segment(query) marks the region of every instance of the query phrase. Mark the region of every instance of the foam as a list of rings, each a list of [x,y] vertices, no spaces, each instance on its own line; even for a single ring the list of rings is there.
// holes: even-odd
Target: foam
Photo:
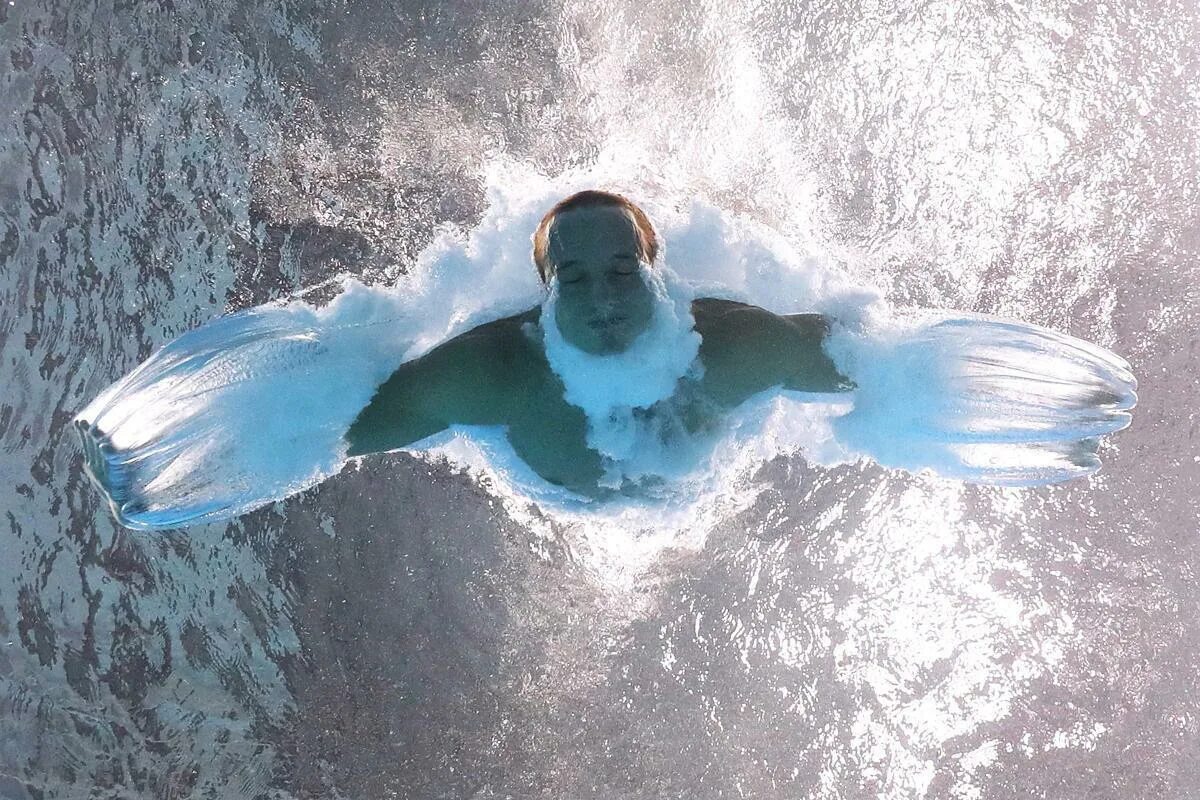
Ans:
[[[661,236],[663,264],[648,275],[659,299],[652,331],[621,356],[591,357],[564,344],[553,327],[545,327],[548,355],[567,388],[567,399],[589,413],[589,444],[610,458],[609,482],[659,475],[668,479],[659,493],[595,504],[544,483],[513,454],[500,430],[454,430],[411,448],[456,461],[489,482],[515,513],[531,503],[564,521],[630,531],[694,530],[703,516],[751,502],[744,477],[771,455],[796,452],[827,466],[867,458],[888,466],[982,482],[1025,485],[1077,477],[1098,469],[1094,439],[1128,424],[1135,383],[1125,363],[1107,351],[1036,326],[970,315],[907,316],[887,309],[875,289],[852,280],[827,259],[777,232],[696,201],[680,208],[655,202],[632,187],[627,193],[642,199]],[[573,190],[605,182],[584,170],[550,180],[518,164],[500,161],[488,166],[488,210],[472,231],[444,227],[396,287],[367,287],[351,278],[340,278],[341,294],[321,309],[296,299],[220,318],[180,337],[98,396],[77,418],[89,462],[123,524],[150,529],[224,519],[306,488],[336,473],[345,462],[344,432],[377,387],[398,365],[475,324],[544,304],[552,321],[555,296],[545,294],[530,260],[530,236],[546,207]],[[816,311],[837,322],[827,349],[837,365],[859,385],[853,396],[778,393],[753,399],[706,437],[664,437],[669,414],[648,427],[630,412],[662,403],[694,365],[700,338],[691,330],[689,300],[700,295],[748,301],[778,313]]]
[[[847,450],[889,467],[915,472],[929,470],[943,477],[994,485],[1033,486],[1086,476],[1100,469],[1096,439],[1128,426],[1136,399],[1136,382],[1125,360],[1102,348],[1039,326],[977,314],[926,311],[890,314],[866,328],[839,330],[826,346],[840,368],[858,384],[853,411],[834,421],[838,442]]]
[[[588,354],[565,341],[556,323],[558,284],[553,279],[540,316],[540,328],[549,365],[564,383],[566,401],[582,409],[588,418],[587,443],[606,460],[605,486],[620,488],[625,480],[666,473],[669,454],[664,449],[672,416],[666,402],[675,395],[684,376],[697,380],[703,372],[697,360],[701,339],[695,328],[691,311],[692,293],[665,265],[656,269],[642,263],[639,273],[654,296],[654,309],[649,327],[623,352],[605,355]],[[655,416],[636,413],[657,406]]]

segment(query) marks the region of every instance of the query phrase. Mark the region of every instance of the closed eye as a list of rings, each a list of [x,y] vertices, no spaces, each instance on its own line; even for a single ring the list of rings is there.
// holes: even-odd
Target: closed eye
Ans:
[[[628,254],[622,254],[614,256],[615,265],[614,273],[622,275],[630,275],[635,274],[638,270],[638,264],[635,256]]]

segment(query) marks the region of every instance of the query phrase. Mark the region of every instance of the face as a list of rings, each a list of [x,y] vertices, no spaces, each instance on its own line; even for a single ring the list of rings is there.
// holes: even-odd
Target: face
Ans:
[[[633,220],[620,208],[600,206],[574,209],[557,215],[549,233],[548,255],[559,287],[555,320],[564,339],[585,352],[602,355],[624,351],[651,323],[655,299],[652,290],[646,285],[639,263],[639,243]]]

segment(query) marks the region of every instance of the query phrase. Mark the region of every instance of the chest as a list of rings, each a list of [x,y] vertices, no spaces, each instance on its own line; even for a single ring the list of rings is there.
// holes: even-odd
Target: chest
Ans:
[[[508,438],[518,455],[544,479],[586,495],[595,495],[602,485],[620,484],[624,478],[676,470],[675,462],[690,450],[695,441],[716,428],[716,405],[696,379],[680,379],[674,394],[646,409],[617,409],[606,418],[592,418],[564,399],[564,387],[555,374],[547,368],[532,385],[526,384],[508,426]]]

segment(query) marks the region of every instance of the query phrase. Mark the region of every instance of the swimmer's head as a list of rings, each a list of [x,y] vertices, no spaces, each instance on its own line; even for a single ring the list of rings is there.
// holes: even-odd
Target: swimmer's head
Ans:
[[[581,209],[604,207],[619,209],[627,215],[637,236],[639,257],[648,265],[653,265],[657,257],[659,248],[658,237],[648,217],[642,209],[622,195],[599,190],[584,190],[571,195],[556,203],[543,217],[533,235],[533,258],[543,284],[548,284],[556,269],[550,253],[550,234],[557,217],[566,212]]]
[[[644,273],[653,263],[658,251],[657,238],[644,212],[626,198],[611,193],[589,190],[567,197],[546,214],[534,235],[534,259],[544,283],[556,282],[558,295],[554,317],[563,338],[586,353],[609,354],[624,351],[652,322],[655,298]]]

